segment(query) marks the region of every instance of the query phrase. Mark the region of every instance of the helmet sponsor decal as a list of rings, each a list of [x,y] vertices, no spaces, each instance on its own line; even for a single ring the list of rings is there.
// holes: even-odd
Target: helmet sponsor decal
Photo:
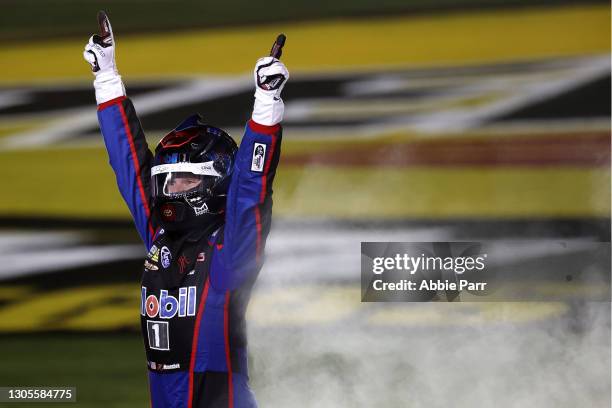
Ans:
[[[167,269],[170,265],[172,257],[170,250],[167,246],[163,246],[161,249],[161,262],[163,267]]]
[[[262,172],[264,168],[265,157],[266,153],[266,145],[261,143],[255,143],[254,146],[253,154],[252,158],[251,171]]]
[[[214,161],[207,161],[209,162],[197,163],[189,163],[183,162],[179,163],[163,164],[151,167],[151,176],[164,173],[185,172],[192,173],[192,174],[209,176],[220,177],[221,175],[215,170],[213,165]]]

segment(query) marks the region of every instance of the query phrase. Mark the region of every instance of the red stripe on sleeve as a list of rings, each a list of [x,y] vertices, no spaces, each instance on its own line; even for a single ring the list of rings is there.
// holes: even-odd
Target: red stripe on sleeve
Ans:
[[[265,198],[267,193],[267,175],[272,161],[274,156],[277,138],[273,136],[271,144],[269,153],[264,168],[262,179],[262,183],[259,200],[259,204],[255,207],[256,229],[256,263],[260,263],[261,253],[261,232],[262,228],[261,221],[261,216],[259,206],[264,203]]]
[[[251,120],[248,121],[248,126],[255,132],[263,134],[271,135],[275,135],[281,128],[280,124],[278,124],[271,126],[262,125],[256,122],[251,119]]]
[[[264,202],[267,191],[267,176],[269,169],[271,163],[275,152],[275,147],[277,138],[272,136],[272,140],[269,153],[267,162],[265,164],[264,170],[262,178],[262,188],[260,192],[260,197],[259,201],[261,205]]]
[[[119,104],[124,100],[126,99],[126,96],[122,96],[115,98],[105,102],[98,105],[97,110],[100,111],[110,106],[114,105]]]
[[[133,164],[134,164],[137,182],[139,189],[140,194],[144,207],[147,218],[147,222],[150,233],[152,238],[154,235],[154,230],[151,224],[150,219],[150,211],[148,201],[145,193],[140,174],[140,164],[138,160],[137,154],[134,143],[134,139],[130,129],[129,124],[125,110],[122,104],[119,104],[120,111],[130,147],[132,158]]]

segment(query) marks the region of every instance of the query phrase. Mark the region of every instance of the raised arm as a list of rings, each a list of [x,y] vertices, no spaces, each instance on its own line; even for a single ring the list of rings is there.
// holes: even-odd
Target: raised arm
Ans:
[[[266,239],[270,229],[272,209],[272,187],[280,155],[282,132],[281,124],[285,105],[279,95],[290,75],[283,63],[273,57],[266,57],[258,60],[254,72],[256,86],[254,107],[251,120],[247,123],[244,135],[238,151],[228,192],[223,243],[216,246],[213,256],[211,274],[213,287],[224,290],[232,290],[237,288],[244,282],[255,277],[263,262],[262,257]]]
[[[116,67],[114,55],[115,49],[115,41],[110,23],[105,13],[100,12],[98,18],[100,33],[92,36],[85,47],[84,57],[91,65],[95,76],[94,85],[98,110],[98,118],[111,165],[115,173],[120,192],[129,208],[138,231],[147,249],[151,246],[155,231],[151,215],[150,196],[150,171],[152,160],[152,154],[148,148],[143,130],[132,103],[126,96],[125,89]]]

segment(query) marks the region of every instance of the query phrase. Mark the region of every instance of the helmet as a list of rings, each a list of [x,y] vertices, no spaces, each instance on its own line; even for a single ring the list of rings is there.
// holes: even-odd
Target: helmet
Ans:
[[[205,124],[200,116],[196,114],[189,117],[163,138],[156,147],[154,161],[151,170],[151,178],[153,209],[163,227],[167,230],[183,230],[207,224],[216,219],[224,212],[227,192],[237,149],[235,142],[224,130]]]

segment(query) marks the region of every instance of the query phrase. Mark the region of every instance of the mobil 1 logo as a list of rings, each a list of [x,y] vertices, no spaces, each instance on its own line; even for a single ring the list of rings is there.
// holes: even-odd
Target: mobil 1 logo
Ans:
[[[157,321],[147,320],[147,330],[149,346],[151,349],[160,350],[169,350],[169,329],[167,321]]]
[[[182,287],[178,289],[178,297],[170,295],[168,290],[161,289],[159,297],[155,294],[147,294],[147,287],[141,286],[141,316],[147,318],[153,319],[157,318],[166,320],[146,320],[147,334],[150,349],[161,350],[169,350],[169,320],[175,318],[183,318],[196,316],[196,286]]]

